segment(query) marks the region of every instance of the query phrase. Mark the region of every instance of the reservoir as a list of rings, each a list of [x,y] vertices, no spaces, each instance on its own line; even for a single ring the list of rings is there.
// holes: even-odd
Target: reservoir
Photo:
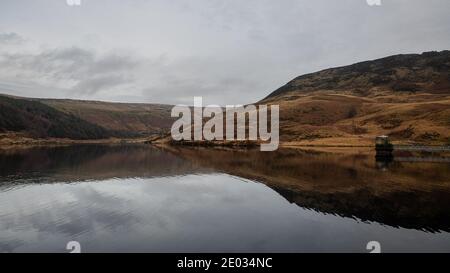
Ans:
[[[368,252],[365,247],[369,241],[379,241],[382,252],[450,252],[450,163],[420,162],[376,162],[373,149],[324,149],[318,150],[280,149],[275,152],[262,152],[257,149],[241,150],[175,147],[155,147],[148,145],[90,145],[0,150],[0,252],[68,252],[65,245],[70,241],[80,242],[82,252]]]

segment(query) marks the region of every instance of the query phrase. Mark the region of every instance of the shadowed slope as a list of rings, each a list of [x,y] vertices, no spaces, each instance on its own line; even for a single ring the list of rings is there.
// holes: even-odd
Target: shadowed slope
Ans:
[[[81,139],[93,139],[106,138],[115,134],[100,126],[88,122],[70,114],[64,113],[37,101],[16,98],[4,96],[0,96],[0,132],[11,131],[25,132],[31,136],[43,138],[47,137]]]

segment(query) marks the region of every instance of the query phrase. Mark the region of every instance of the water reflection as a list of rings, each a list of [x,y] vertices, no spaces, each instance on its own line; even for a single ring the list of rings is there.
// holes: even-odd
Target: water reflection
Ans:
[[[157,148],[143,145],[99,146],[94,145],[2,151],[0,156],[0,251],[64,251],[65,242],[76,239],[89,251],[363,251],[368,240],[380,240],[387,251],[450,251],[450,168],[449,164],[392,162],[381,172],[371,152],[279,150],[275,153],[262,153],[257,150],[242,151],[198,149],[178,147]]]
[[[335,152],[327,152],[292,150],[281,150],[276,153],[265,154],[255,151],[239,152],[202,150],[182,149],[172,150],[174,154],[179,154],[193,161],[202,162],[201,166],[207,166],[219,171],[262,182],[278,192],[288,200],[302,207],[326,213],[336,214],[347,217],[356,217],[365,221],[374,221],[396,227],[404,227],[432,232],[442,230],[450,232],[450,164],[438,164],[426,162],[419,163],[401,162],[394,161],[389,163],[389,168],[381,173],[372,153],[367,151],[356,153],[347,151]]]

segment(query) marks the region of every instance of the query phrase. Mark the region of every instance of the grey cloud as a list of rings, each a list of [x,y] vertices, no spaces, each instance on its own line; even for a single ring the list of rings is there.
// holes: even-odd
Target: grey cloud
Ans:
[[[183,104],[192,105],[194,96],[202,96],[204,99],[204,104],[218,104],[223,106],[226,104],[241,104],[245,101],[251,101],[251,97],[256,97],[252,90],[256,92],[264,88],[260,83],[252,80],[247,80],[240,78],[225,78],[218,77],[213,80],[209,79],[195,78],[172,78],[167,80],[165,84],[150,87],[143,90],[143,96],[152,101],[157,101],[161,103],[176,104]],[[240,94],[232,96],[226,98],[226,102],[224,104],[224,97],[227,94]]]
[[[20,240],[16,239],[11,240],[0,238],[0,251],[3,253],[13,252],[14,250],[24,244],[24,242]]]
[[[139,63],[139,62],[132,57],[133,56],[127,55],[127,56],[115,54],[111,54],[106,57],[102,58],[95,62],[93,66],[91,66],[91,72],[97,73],[101,72],[102,73],[115,72],[113,71],[132,69],[140,64]]]
[[[145,64],[146,79],[145,83],[147,87],[142,89],[142,94],[146,101],[154,101],[171,104],[192,104],[194,96],[203,96],[205,103],[222,105],[229,104],[240,104],[254,102],[255,99],[261,99],[257,93],[262,93],[261,90],[270,90],[271,88],[267,78],[261,78],[259,74],[253,72],[250,65],[242,66],[238,68],[234,66],[235,60],[233,59],[226,61],[217,56],[208,58],[198,56],[175,60],[149,61]]]
[[[448,15],[450,0],[382,0],[382,6],[370,7],[365,0],[245,0],[200,0],[108,1],[108,12],[104,12],[105,6],[102,1],[88,1],[77,9],[54,1],[39,4],[24,0],[5,0],[0,2],[0,23],[6,30],[22,30],[19,34],[37,49],[32,53],[19,49],[9,52],[0,52],[0,82],[25,83],[29,86],[32,81],[45,88],[36,89],[34,96],[54,96],[58,87],[67,97],[76,98],[141,102],[190,103],[194,95],[201,95],[217,104],[251,103],[260,99],[296,76],[331,67],[397,54],[450,49],[450,19]],[[19,21],[26,16],[30,21]]]
[[[139,63],[130,56],[125,56],[113,53],[104,55],[99,55],[92,51],[86,49],[75,47],[69,48],[62,48],[47,50],[34,54],[3,54],[0,60],[0,64],[10,69],[16,69],[18,74],[26,75],[26,78],[30,78],[38,80],[43,77],[49,81],[63,82],[62,88],[66,89],[79,94],[94,94],[99,91],[119,86],[132,80],[130,73]]]
[[[97,76],[89,78],[85,80],[81,81],[75,86],[71,89],[81,94],[93,94],[99,91],[122,85],[127,83],[131,81],[130,79],[121,75],[104,75],[100,76]]]
[[[19,44],[25,41],[25,39],[21,36],[16,33],[12,32],[8,32],[10,33],[0,33],[0,44]]]

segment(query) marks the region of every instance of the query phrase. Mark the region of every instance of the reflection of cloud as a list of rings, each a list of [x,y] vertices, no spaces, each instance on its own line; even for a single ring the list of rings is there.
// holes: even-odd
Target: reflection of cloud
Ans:
[[[0,251],[23,251],[35,246],[42,251],[54,248],[53,243],[62,245],[61,241],[76,239],[92,250],[106,247],[110,251],[118,247],[126,250],[153,249],[168,250],[196,248],[208,241],[215,241],[214,245],[220,245],[223,239],[215,236],[217,229],[231,230],[238,229],[250,234],[254,231],[249,222],[240,228],[239,224],[251,214],[255,217],[253,205],[265,212],[265,207],[274,202],[284,202],[282,198],[277,196],[271,202],[266,199],[273,193],[261,184],[251,183],[244,183],[228,176],[198,176],[192,175],[176,180],[172,178],[159,178],[150,180],[132,179],[118,181],[90,182],[74,184],[30,185],[26,187],[2,193],[2,198],[10,204],[2,208],[0,227],[0,238],[11,240],[21,238],[27,244],[0,246]],[[199,240],[200,244],[192,244],[192,240]],[[245,216],[235,212],[246,211]],[[35,244],[36,238],[40,238],[39,244]],[[228,240],[228,248],[234,244]],[[45,202],[41,201],[45,195]]]
[[[131,227],[133,224],[138,222],[138,218],[129,212],[131,201],[126,199],[122,199],[115,196],[103,193],[92,187],[76,187],[70,192],[74,201],[66,203],[61,200],[51,208],[59,210],[59,214],[64,219],[55,218],[45,213],[34,213],[30,218],[34,229],[40,232],[59,233],[63,233],[69,236],[77,236],[83,233],[91,231],[98,227],[111,229]],[[80,203],[84,203],[88,205],[79,207]]]
[[[214,174],[145,179],[113,179],[101,182],[95,181],[72,184],[61,184],[41,185],[33,183],[22,188],[0,193],[0,242],[0,251],[50,251],[65,252],[64,245],[71,240],[79,241],[84,252],[100,251],[129,252],[151,251],[164,252],[227,252],[234,251],[249,252],[361,251],[361,245],[365,245],[367,236],[377,234],[386,241],[404,242],[408,238],[415,238],[419,246],[399,244],[398,249],[423,250],[448,250],[450,237],[446,234],[438,236],[420,231],[414,231],[384,226],[374,223],[365,223],[349,218],[303,209],[286,201],[283,197],[264,185],[222,174]],[[348,237],[348,230],[354,230],[353,236]]]

